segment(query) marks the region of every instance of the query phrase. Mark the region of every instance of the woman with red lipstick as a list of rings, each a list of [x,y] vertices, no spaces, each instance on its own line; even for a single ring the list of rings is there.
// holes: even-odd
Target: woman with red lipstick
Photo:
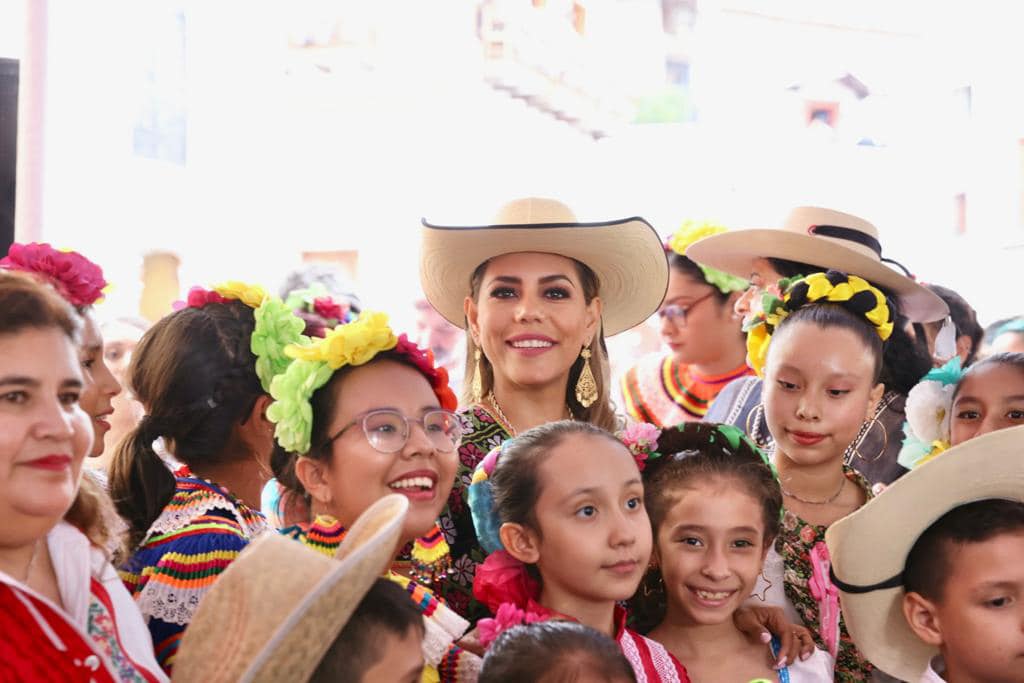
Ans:
[[[670,354],[658,353],[643,359],[622,376],[621,389],[626,411],[636,420],[662,426],[703,419],[710,404],[721,390],[734,379],[754,373],[746,364],[746,349],[739,316],[732,308],[748,285],[747,281],[706,266],[700,266],[685,256],[685,249],[696,240],[726,231],[718,226],[688,222],[670,239],[666,249],[670,267],[668,291],[659,309],[662,338],[670,348]]]
[[[622,422],[612,406],[604,338],[635,326],[654,313],[663,298],[668,280],[666,256],[656,231],[640,217],[597,223],[581,223],[567,206],[553,199],[525,198],[506,203],[488,225],[464,227],[440,226],[424,221],[421,261],[421,283],[428,302],[446,319],[466,330],[466,377],[460,414],[465,428],[456,479],[442,523],[451,539],[455,572],[442,586],[442,594],[459,612],[474,620],[488,613],[472,596],[473,573],[484,557],[476,536],[464,494],[473,470],[487,452],[507,438],[548,422],[566,419],[582,420],[614,432]]]
[[[281,532],[332,557],[355,520],[376,501],[396,492],[409,499],[399,547],[393,548],[396,558],[403,547],[415,540],[420,547],[412,555],[419,559],[426,543],[439,552],[446,547],[442,536],[424,539],[434,528],[454,481],[461,424],[453,411],[457,402],[448,385],[446,370],[435,365],[431,353],[393,333],[384,314],[364,311],[356,321],[334,327],[324,338],[286,349],[296,360],[271,383],[273,402],[266,414],[274,423],[279,456],[274,458],[275,473],[288,492],[303,496],[315,518]],[[389,577],[407,591],[425,616],[427,668],[424,680],[445,681],[475,680],[481,660],[456,645],[470,624],[432,594],[422,582],[391,571]],[[421,574],[430,570],[427,562],[418,567]]]
[[[231,281],[210,291],[194,288],[179,309],[159,321],[144,334],[133,355],[129,374],[134,392],[147,413],[120,444],[111,465],[111,495],[128,525],[132,555],[121,567],[121,575],[145,616],[160,664],[170,673],[181,636],[199,603],[221,573],[267,525],[259,509],[260,491],[271,475],[270,460],[273,449],[273,425],[267,418],[270,380],[289,364],[279,350],[288,342],[300,340],[304,323],[281,302],[259,287]],[[181,465],[173,472],[153,448],[159,438]]]
[[[895,328],[892,310],[883,293],[859,277],[831,271],[812,274],[788,284],[781,297],[766,295],[762,301],[763,317],[748,333],[749,360],[763,378],[765,415],[773,441],[773,461],[779,474],[784,503],[782,530],[765,562],[768,602],[785,605],[792,617],[798,618],[813,632],[816,644],[836,658],[836,681],[859,681],[868,679],[873,668],[857,651],[840,616],[838,593],[830,579],[828,551],[823,539],[828,526],[862,506],[871,496],[870,484],[844,461],[844,453],[881,400],[885,386],[879,382],[885,343]]]
[[[101,300],[107,284],[100,267],[77,252],[56,250],[48,244],[38,243],[21,244],[16,243],[11,246],[7,256],[0,260],[0,268],[29,273],[49,284],[76,309],[83,322],[80,347],[80,359],[87,384],[81,396],[80,405],[92,420],[94,438],[90,458],[99,458],[104,452],[106,435],[110,428],[109,419],[113,411],[112,399],[122,392],[122,387],[106,364],[103,339],[94,310],[95,304]],[[90,467],[104,470],[107,458],[102,464],[90,462]]]
[[[691,676],[697,681],[747,681],[755,679],[778,680],[790,683],[822,683],[833,680],[833,663],[822,649],[773,670],[765,661],[765,645],[752,644],[734,623],[734,615],[754,594],[765,558],[779,533],[782,493],[768,458],[734,426],[693,423],[662,431],[642,448],[645,465],[643,472],[645,501],[655,536],[652,563],[632,603],[638,627],[684,662]]]
[[[89,417],[78,405],[84,383],[78,352],[79,319],[68,303],[30,278],[14,273],[0,273],[0,520],[0,532],[0,680],[135,681],[166,681],[153,656],[152,645],[137,608],[105,556],[106,530],[99,508],[97,495],[82,478],[82,464],[94,443]]]

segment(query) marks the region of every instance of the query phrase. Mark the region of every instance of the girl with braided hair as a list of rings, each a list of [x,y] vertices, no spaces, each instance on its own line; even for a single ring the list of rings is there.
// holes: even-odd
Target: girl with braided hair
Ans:
[[[128,524],[132,553],[120,573],[146,619],[160,666],[170,673],[180,639],[201,599],[224,569],[254,537],[267,529],[266,520],[259,510],[260,490],[271,476],[274,425],[267,418],[270,379],[288,365],[281,348],[287,343],[300,340],[304,324],[278,299],[269,297],[262,288],[232,282],[210,291],[195,288],[180,309],[157,322],[140,340],[128,373],[134,391],[147,413],[119,445],[110,470],[110,490],[118,509]],[[159,438],[181,466],[172,471],[153,447]]]
[[[836,658],[836,681],[865,681],[873,669],[854,646],[840,617],[837,591],[830,581],[828,552],[824,542],[825,531],[834,522],[861,507],[871,496],[871,486],[859,473],[844,463],[844,454],[866,420],[870,419],[885,390],[880,378],[885,343],[894,330],[893,312],[884,294],[861,278],[832,270],[783,283],[781,297],[766,294],[762,302],[763,314],[748,335],[748,359],[764,381],[764,412],[773,441],[772,460],[779,474],[784,509],[781,530],[765,562],[767,602],[783,605],[813,633],[816,644]]]
[[[631,605],[637,626],[687,664],[691,677],[699,681],[744,681],[761,678],[799,683],[833,681],[833,664],[822,650],[815,649],[773,672],[765,658],[765,644],[752,643],[734,622],[734,614],[753,596],[767,554],[779,533],[782,495],[774,468],[766,456],[737,427],[707,423],[684,423],[661,431],[649,427],[643,439],[632,438],[627,444],[643,465],[644,499],[653,529],[654,545],[651,564]],[[808,630],[794,627],[794,636],[811,641]],[[778,653],[778,642],[771,643],[773,659]]]

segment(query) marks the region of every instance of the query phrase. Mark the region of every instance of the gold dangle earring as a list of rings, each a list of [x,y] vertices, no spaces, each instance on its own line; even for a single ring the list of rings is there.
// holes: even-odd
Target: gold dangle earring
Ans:
[[[482,371],[481,367],[482,359],[482,353],[479,347],[477,346],[474,353],[474,361],[475,359],[474,371],[471,383],[471,393],[474,404],[480,404],[483,398],[482,389]]]
[[[580,405],[588,409],[598,398],[598,387],[589,361],[591,357],[592,353],[589,346],[583,348],[580,355],[584,360],[584,364],[575,387],[575,396]]]

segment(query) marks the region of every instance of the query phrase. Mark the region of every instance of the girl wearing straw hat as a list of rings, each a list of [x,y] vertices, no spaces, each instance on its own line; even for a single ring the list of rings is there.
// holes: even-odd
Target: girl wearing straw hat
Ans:
[[[449,321],[466,330],[466,384],[460,413],[465,427],[457,479],[449,500],[450,519],[443,520],[453,541],[454,574],[441,588],[447,600],[471,620],[487,614],[473,599],[471,586],[475,567],[486,557],[476,538],[464,491],[475,467],[489,450],[508,438],[538,425],[566,418],[580,420],[614,431],[621,423],[612,406],[604,337],[630,329],[654,313],[664,296],[668,280],[667,259],[657,232],[641,217],[594,223],[580,222],[567,206],[553,199],[525,198],[506,203],[488,225],[454,227],[422,221],[421,283],[427,300]]]
[[[781,228],[736,230],[698,240],[685,251],[688,257],[701,264],[750,280],[750,287],[737,304],[736,311],[745,317],[745,326],[759,311],[759,303],[764,292],[774,290],[779,280],[831,269],[861,277],[884,292],[898,308],[894,311],[895,327],[884,354],[881,379],[887,389],[875,413],[867,419],[845,455],[845,461],[864,475],[872,483],[888,483],[907,471],[896,462],[903,438],[901,427],[905,419],[903,408],[907,393],[933,365],[923,342],[918,342],[904,330],[911,324],[940,320],[948,316],[948,307],[938,295],[908,276],[886,265],[895,261],[883,257],[877,229],[863,218],[826,208],[798,207],[790,212]],[[772,445],[764,415],[761,380],[752,377],[738,379],[720,393],[705,419],[741,426],[760,446]]]

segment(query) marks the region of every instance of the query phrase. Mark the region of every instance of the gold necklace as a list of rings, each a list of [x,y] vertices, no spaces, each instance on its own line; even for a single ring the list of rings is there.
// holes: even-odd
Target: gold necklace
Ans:
[[[496,399],[493,390],[488,392],[487,398],[501,422],[503,422],[512,437],[518,436],[518,432],[504,413]],[[566,409],[570,420],[576,419],[570,407],[566,404]]]
[[[784,495],[806,504],[813,505],[826,505],[835,501],[844,489],[847,479],[844,473],[844,475],[839,488],[831,497],[823,501],[813,501],[802,498],[790,492],[785,488],[780,485],[781,490]]]

